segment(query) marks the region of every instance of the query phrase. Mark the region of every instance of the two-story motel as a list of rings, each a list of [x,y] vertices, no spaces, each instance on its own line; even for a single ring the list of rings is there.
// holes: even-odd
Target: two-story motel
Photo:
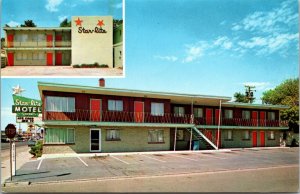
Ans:
[[[123,63],[122,50],[123,52],[123,27],[121,26],[113,27],[113,20],[112,16],[72,16],[71,27],[5,27],[3,28],[6,33],[5,49],[7,57],[7,65],[10,66],[43,66],[92,64],[97,63],[100,65],[104,64],[110,67],[122,67]]]
[[[44,153],[62,153],[75,152],[79,153],[94,152],[120,152],[166,150],[214,149],[223,148],[236,148],[272,146],[279,146],[281,133],[288,128],[286,122],[280,121],[280,110],[288,107],[284,106],[239,103],[229,102],[231,97],[187,94],[133,90],[125,89],[106,88],[104,80],[100,78],[98,87],[39,82],[38,86],[43,105],[43,125],[45,129],[44,140]]]

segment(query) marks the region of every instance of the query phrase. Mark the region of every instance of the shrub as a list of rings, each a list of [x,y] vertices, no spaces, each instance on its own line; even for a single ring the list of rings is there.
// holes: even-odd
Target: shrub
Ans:
[[[31,154],[35,157],[37,158],[42,156],[43,147],[43,143],[42,140],[40,140],[33,146],[32,146],[30,151],[28,152]]]
[[[80,65],[76,64],[71,67],[75,68],[80,68]]]
[[[101,68],[108,68],[108,65],[106,64],[102,64],[98,66]]]

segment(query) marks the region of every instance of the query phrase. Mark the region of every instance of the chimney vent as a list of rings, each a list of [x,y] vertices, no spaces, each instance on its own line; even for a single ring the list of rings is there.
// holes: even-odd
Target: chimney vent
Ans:
[[[105,79],[104,78],[100,78],[99,81],[99,86],[101,87],[105,87]]]

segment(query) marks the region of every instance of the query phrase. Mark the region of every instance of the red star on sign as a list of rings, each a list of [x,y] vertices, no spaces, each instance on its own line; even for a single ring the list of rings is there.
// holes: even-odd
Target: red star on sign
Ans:
[[[103,23],[103,20],[98,20],[98,24],[97,25],[101,27],[106,24]]]
[[[80,20],[79,16],[77,20],[75,20],[76,24],[77,27],[78,25],[81,26],[81,24],[83,21],[84,20]]]

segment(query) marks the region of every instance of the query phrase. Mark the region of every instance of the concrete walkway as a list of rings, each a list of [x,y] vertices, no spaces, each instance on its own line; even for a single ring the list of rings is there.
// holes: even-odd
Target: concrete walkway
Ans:
[[[256,147],[254,148],[235,148],[229,149],[209,150],[196,150],[188,151],[190,150],[184,151],[157,151],[137,152],[124,152],[104,153],[72,153],[52,154],[43,154],[42,157],[38,158],[38,160],[50,158],[56,158],[75,157],[84,157],[103,156],[114,156],[131,155],[144,154],[142,155],[149,154],[172,154],[177,153],[182,154],[187,153],[210,153],[225,152],[229,152],[239,150],[248,150],[275,149],[281,149],[290,148],[288,147]]]
[[[124,74],[122,69],[116,68],[74,68],[70,66],[11,66],[13,67],[8,66],[10,67],[1,68],[1,76],[3,77],[7,76],[11,77],[15,76],[20,77],[30,77],[34,76],[53,77],[66,77],[70,76],[91,77],[122,77]]]

